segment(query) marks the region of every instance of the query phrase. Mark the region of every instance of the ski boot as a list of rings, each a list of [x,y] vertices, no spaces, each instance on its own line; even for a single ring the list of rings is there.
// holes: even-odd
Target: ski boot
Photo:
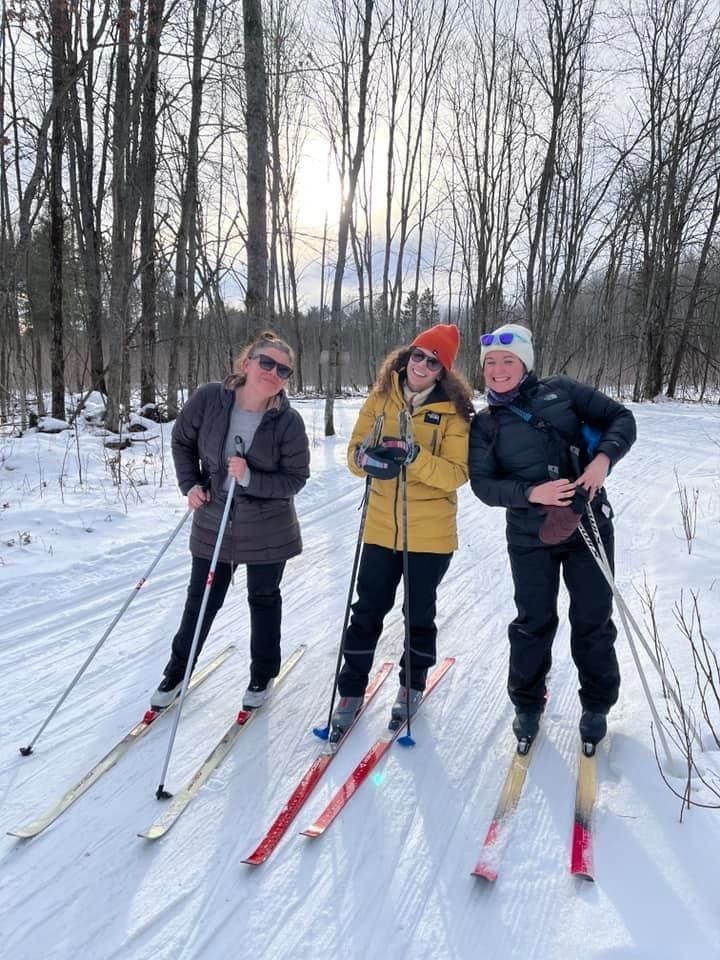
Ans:
[[[540,721],[542,713],[535,711],[516,710],[515,716],[513,720],[512,729],[518,741],[517,750],[519,754],[524,755],[528,753],[532,744],[538,733]]]
[[[397,730],[406,720],[408,716],[408,691],[409,693],[409,716],[412,718],[416,713],[422,701],[423,695],[423,691],[407,687],[400,685],[396,699],[391,708],[391,719],[389,725],[390,730]]]
[[[267,680],[251,680],[249,685],[243,696],[242,707],[243,710],[253,710],[257,709],[263,705],[269,695],[274,683],[274,678]]]
[[[341,697],[332,714],[329,737],[328,738],[330,743],[338,743],[353,723],[362,706],[363,700],[363,696],[348,696]]]
[[[152,711],[160,711],[169,707],[181,692],[185,670],[185,666],[172,658],[165,667],[164,675],[156,691],[152,694],[150,706]]]
[[[592,711],[584,709],[579,724],[579,728],[583,752],[587,756],[592,756],[595,752],[596,746],[605,736],[607,732],[607,717],[605,713]]]

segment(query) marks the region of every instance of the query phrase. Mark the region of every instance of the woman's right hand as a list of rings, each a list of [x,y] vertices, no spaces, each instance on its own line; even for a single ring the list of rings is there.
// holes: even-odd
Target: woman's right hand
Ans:
[[[201,485],[197,484],[191,488],[187,496],[188,508],[193,511],[205,503],[210,502],[210,494],[203,489]]]
[[[565,479],[559,479],[543,483],[536,486],[530,490],[527,496],[529,502],[546,506],[568,506],[572,499],[575,491],[576,483]]]

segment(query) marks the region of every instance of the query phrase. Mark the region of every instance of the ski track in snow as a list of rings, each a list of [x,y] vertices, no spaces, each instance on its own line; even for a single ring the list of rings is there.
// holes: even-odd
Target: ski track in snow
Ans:
[[[318,749],[310,727],[325,722],[363,490],[344,470],[345,445],[359,402],[338,402],[338,438],[313,444],[313,478],[297,500],[306,551],[288,565],[284,586],[284,652],[306,642],[309,650],[165,839],[150,844],[136,837],[162,810],[154,795],[172,722],[169,716],[40,837],[28,842],[0,839],[2,955],[12,960],[147,960],[220,960],[240,953],[259,959],[413,956],[413,960],[486,957],[526,960],[719,958],[717,861],[720,854],[720,812],[693,808],[680,825],[678,803],[657,774],[647,710],[624,636],[617,638],[624,685],[608,737],[599,751],[599,789],[596,810],[595,885],[574,881],[568,871],[577,757],[577,677],[571,661],[564,592],[545,717],[498,881],[491,887],[470,877],[510,760],[512,712],[506,696],[507,624],[514,614],[502,511],[482,507],[466,485],[460,493],[460,546],[439,595],[439,654],[458,659],[413,723],[416,748],[392,750],[324,836],[314,841],[297,835],[320,811],[384,727],[396,687],[396,673],[386,683],[268,863],[255,869],[241,863],[267,829]],[[125,534],[117,527],[81,559],[53,560],[48,575],[0,567],[3,634],[0,806],[3,829],[20,826],[46,809],[140,718],[162,671],[181,608],[189,567],[185,528],[28,758],[16,753],[33,735],[181,515],[180,499],[169,494]],[[635,407],[641,440],[609,480],[610,498],[616,508],[617,583],[639,621],[643,580],[658,588],[658,620],[682,665],[682,647],[673,636],[672,608],[682,588],[700,590],[707,626],[718,622],[718,554],[720,418],[715,408],[664,403]],[[237,651],[186,701],[167,780],[171,791],[184,783],[227,728],[247,681],[247,611],[241,572],[207,642],[208,657],[233,640]],[[674,466],[683,484],[702,489],[696,542],[689,558],[682,535]],[[377,661],[398,658],[404,643],[399,598],[378,648]],[[298,404],[313,434],[320,402]]]

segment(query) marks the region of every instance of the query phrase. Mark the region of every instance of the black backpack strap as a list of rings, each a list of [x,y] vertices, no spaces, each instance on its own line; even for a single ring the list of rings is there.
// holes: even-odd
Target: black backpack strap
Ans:
[[[576,474],[580,476],[582,472],[580,457],[580,448],[576,439],[555,425],[532,412],[524,409],[514,404],[509,404],[508,409],[531,426],[562,441],[569,451]]]

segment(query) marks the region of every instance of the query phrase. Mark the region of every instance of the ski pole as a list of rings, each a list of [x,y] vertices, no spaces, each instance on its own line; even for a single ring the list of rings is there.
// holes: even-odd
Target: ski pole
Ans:
[[[616,601],[618,610],[633,658],[649,708],[654,719],[666,756],[669,769],[674,768],[674,763],[661,721],[654,703],[645,673],[642,667],[627,618],[628,609],[616,585],[591,507],[587,503],[586,510],[596,543],[592,539],[581,523],[580,531],[584,541],[609,586]],[[650,657],[662,676],[662,671],[654,656]],[[644,638],[640,637],[645,646]]]
[[[34,737],[28,745],[19,748],[19,752],[24,756],[30,755],[37,740],[60,708],[91,662],[97,654],[133,600],[149,578],[151,574],[191,514],[189,509],[174,529],[151,564],[132,590],[115,616],[78,671],[73,679],[38,730]]]
[[[609,572],[610,578],[609,582],[619,608],[621,607],[625,615],[662,682],[670,694],[677,709],[683,711],[682,704],[673,687],[670,683],[650,644],[635,619],[628,605],[620,593],[615,582],[599,532],[594,514],[590,513],[590,522],[595,537],[599,544],[599,550],[605,565],[605,570]],[[688,721],[694,736],[701,750],[704,749],[701,738],[688,716]]]
[[[354,595],[360,556],[363,542],[363,537],[371,491],[371,477],[366,477],[362,506],[362,510],[347,597],[340,642],[336,664],[327,723],[325,727],[319,727],[313,728],[314,735],[324,740],[328,739],[330,732],[339,675],[341,670],[352,601]]]
[[[407,730],[406,734],[398,738],[398,743],[404,746],[414,746],[416,741],[412,738],[411,725],[410,695],[411,661],[410,612],[410,584],[409,569],[407,466],[406,462],[401,465],[401,496],[403,523],[403,550],[404,628],[404,664],[405,668],[406,718]],[[400,430],[402,438],[411,446],[412,440],[411,421],[406,411],[402,411],[400,415]]]
[[[327,723],[325,727],[319,727],[313,728],[313,733],[320,739],[327,740],[330,734],[331,724],[334,707],[339,675],[341,670],[352,601],[354,594],[365,527],[371,490],[371,478],[367,475],[362,504],[362,511],[353,562],[344,616],[339,649],[337,658]],[[382,432],[384,417],[381,413],[376,419],[371,437],[367,438],[362,446],[366,447],[377,443]]]
[[[236,485],[235,476],[230,479],[228,491],[208,574],[185,671],[177,709],[174,718],[160,780],[156,793],[156,799],[170,799],[173,795],[164,789],[164,783],[167,773],[185,697],[194,664],[195,656],[210,594],[214,581],[214,577]],[[245,456],[244,442],[240,436],[235,436],[236,454],[241,457]]]

